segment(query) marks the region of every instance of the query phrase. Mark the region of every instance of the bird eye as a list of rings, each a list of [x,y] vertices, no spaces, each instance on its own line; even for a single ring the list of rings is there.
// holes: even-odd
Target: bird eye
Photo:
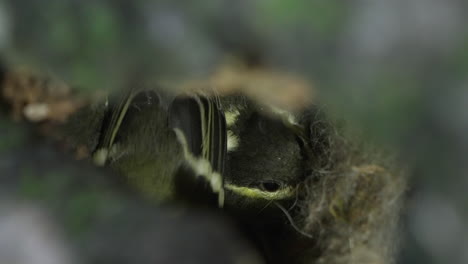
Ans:
[[[261,190],[268,192],[274,192],[278,191],[281,187],[281,184],[275,181],[262,181],[264,182],[260,182],[259,186]]]

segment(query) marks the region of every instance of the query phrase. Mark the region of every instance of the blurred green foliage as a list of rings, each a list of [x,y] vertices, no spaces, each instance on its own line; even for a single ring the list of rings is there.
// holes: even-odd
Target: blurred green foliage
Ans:
[[[321,40],[337,32],[343,25],[345,15],[346,5],[343,5],[341,1],[333,0],[329,1],[323,0],[312,1],[302,0],[287,1],[275,0],[270,1],[256,1],[255,8],[260,11],[255,15],[255,20],[259,27],[266,31],[279,28],[290,28],[307,26],[310,32],[317,32]]]
[[[23,145],[27,138],[27,134],[23,129],[19,127],[13,126],[14,123],[10,120],[5,119],[0,116],[0,153],[5,153],[22,145]]]

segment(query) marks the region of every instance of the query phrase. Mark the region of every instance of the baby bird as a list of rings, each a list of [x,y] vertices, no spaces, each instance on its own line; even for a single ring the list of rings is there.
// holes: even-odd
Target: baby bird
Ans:
[[[319,263],[349,263],[349,259],[369,257],[372,264],[375,260],[391,261],[389,250],[393,247],[393,233],[404,183],[379,165],[372,164],[342,139],[323,115],[318,107],[314,106],[295,112],[286,111],[240,94],[220,96],[191,93],[175,94],[157,89],[139,90],[134,89],[116,100],[82,110],[70,122],[86,129],[73,129],[78,143],[85,143],[92,152],[92,159],[98,165],[106,165],[119,172],[129,184],[152,200],[161,202],[180,201],[189,206],[209,206],[229,216],[264,257],[267,263],[306,263],[313,260]],[[381,228],[387,220],[387,228]],[[357,244],[348,244],[352,240]]]

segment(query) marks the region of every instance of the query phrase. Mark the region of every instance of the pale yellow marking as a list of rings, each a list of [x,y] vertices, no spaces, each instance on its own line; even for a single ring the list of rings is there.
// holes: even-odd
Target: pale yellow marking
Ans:
[[[227,131],[227,148],[228,152],[233,151],[234,151],[238,148],[239,144],[239,140],[237,136],[234,135],[232,131]]]
[[[235,124],[240,114],[239,110],[235,109],[231,111],[226,111],[225,114],[226,123],[227,127],[229,127]]]
[[[290,112],[277,107],[271,106],[270,107],[270,111],[274,114],[278,115],[282,120],[290,125],[298,125],[298,123],[295,116]]]
[[[238,186],[230,184],[225,184],[224,187],[228,190],[240,195],[251,198],[255,199],[276,200],[280,200],[290,198],[295,196],[295,190],[297,189],[290,187],[284,188],[280,190],[275,192],[271,192],[263,191],[259,189],[255,188],[251,188],[243,186]]]
[[[93,157],[93,161],[95,165],[100,166],[104,166],[107,160],[109,151],[108,153],[108,151],[107,148],[101,148],[94,153]]]

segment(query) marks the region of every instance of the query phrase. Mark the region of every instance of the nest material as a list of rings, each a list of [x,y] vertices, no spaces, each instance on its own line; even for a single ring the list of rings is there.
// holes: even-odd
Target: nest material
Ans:
[[[69,86],[57,79],[50,76],[45,76],[26,69],[13,71],[8,71],[4,73],[1,94],[2,99],[11,106],[11,115],[14,120],[20,120],[25,119],[32,122],[42,122],[46,121],[59,122],[65,122],[69,116],[77,110],[84,102],[72,96],[72,92]]]
[[[312,251],[316,256],[312,262],[310,258],[304,263],[352,263],[367,264],[376,263],[381,264],[394,263],[398,241],[398,221],[405,188],[405,180],[404,173],[396,168],[392,162],[377,158],[378,152],[368,149],[359,143],[346,140],[333,128],[322,123],[316,127],[322,132],[315,143],[321,152],[321,158],[314,168],[314,175],[304,184],[307,191],[300,217],[303,221],[303,230],[315,236],[316,248]]]

